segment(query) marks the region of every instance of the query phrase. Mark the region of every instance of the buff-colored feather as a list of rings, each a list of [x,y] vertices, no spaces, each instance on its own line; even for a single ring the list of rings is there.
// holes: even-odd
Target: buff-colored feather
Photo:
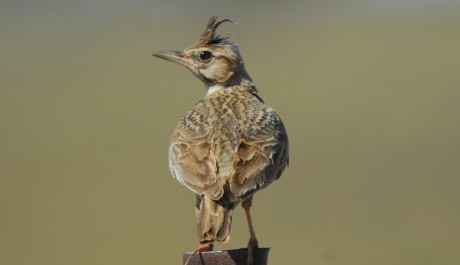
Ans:
[[[177,180],[195,193],[197,198],[196,211],[198,222],[197,231],[200,243],[204,245],[211,245],[214,241],[227,242],[229,238],[233,209],[242,202],[248,212],[254,194],[279,178],[288,163],[288,138],[283,124],[276,112],[262,101],[254,84],[245,69],[242,58],[237,46],[227,38],[222,38],[216,35],[216,29],[222,23],[230,20],[218,20],[213,16],[197,42],[182,52],[159,52],[156,56],[178,63],[186,67],[206,84],[208,90],[206,96],[193,107],[178,124],[173,134],[169,150],[169,164],[172,174]],[[250,246],[258,245],[248,214],[251,234]]]

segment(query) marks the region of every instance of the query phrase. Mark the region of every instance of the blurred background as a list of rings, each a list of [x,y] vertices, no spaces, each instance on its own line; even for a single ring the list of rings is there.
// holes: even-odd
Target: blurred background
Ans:
[[[219,32],[230,36],[239,44],[249,71],[265,101],[276,109],[285,122],[290,138],[291,164],[281,179],[255,196],[253,212],[255,227],[261,246],[271,246],[270,264],[460,264],[460,226],[460,2],[446,0],[326,1],[107,1],[21,1],[3,0],[0,5],[0,264],[16,265],[181,264],[182,252],[196,249],[194,196],[171,177],[167,164],[167,151],[170,135],[178,121],[205,93],[204,85],[184,68],[149,56],[153,51],[185,48],[195,41],[212,15],[231,19],[239,23],[222,25]],[[226,249],[245,247],[249,238],[243,210],[235,212],[231,243],[215,247]]]

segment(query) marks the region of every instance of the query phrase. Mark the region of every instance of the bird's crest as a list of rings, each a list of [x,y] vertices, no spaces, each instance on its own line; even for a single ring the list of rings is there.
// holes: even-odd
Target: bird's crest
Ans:
[[[222,37],[218,35],[214,34],[218,26],[224,22],[229,22],[234,23],[234,22],[228,19],[217,20],[217,16],[213,16],[208,22],[208,23],[204,31],[198,40],[199,45],[200,44],[218,44],[228,39],[228,37]]]

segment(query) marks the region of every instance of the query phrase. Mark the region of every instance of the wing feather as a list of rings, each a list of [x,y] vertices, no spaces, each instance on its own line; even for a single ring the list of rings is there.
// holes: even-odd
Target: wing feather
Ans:
[[[278,118],[275,129],[273,128],[274,133],[268,137],[260,138],[255,141],[242,142],[238,148],[237,157],[235,158],[233,175],[230,180],[230,187],[232,191],[237,196],[243,199],[247,198],[253,195],[257,190],[265,187],[275,180],[279,178],[281,174],[288,165],[288,139],[282,122]]]
[[[184,140],[171,143],[169,161],[171,171],[176,179],[181,183],[199,195],[204,194],[212,199],[217,200],[223,195],[223,187],[217,177],[217,167],[212,155],[210,153],[210,146],[208,142],[200,143],[197,144],[192,141],[182,141]]]

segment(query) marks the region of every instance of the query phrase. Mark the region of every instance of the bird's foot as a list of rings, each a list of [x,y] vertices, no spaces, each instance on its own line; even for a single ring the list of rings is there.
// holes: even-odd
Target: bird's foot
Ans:
[[[248,254],[247,265],[251,265],[255,264],[254,261],[254,249],[257,248],[258,248],[258,242],[256,238],[250,238],[248,245]]]
[[[202,246],[197,249],[196,249],[194,253],[205,252],[213,251],[213,244],[207,244],[209,245]]]
[[[197,249],[193,252],[187,260],[185,264],[186,265],[188,264],[194,255],[198,253],[205,252],[213,251],[213,243],[209,243],[209,244],[202,245]]]

